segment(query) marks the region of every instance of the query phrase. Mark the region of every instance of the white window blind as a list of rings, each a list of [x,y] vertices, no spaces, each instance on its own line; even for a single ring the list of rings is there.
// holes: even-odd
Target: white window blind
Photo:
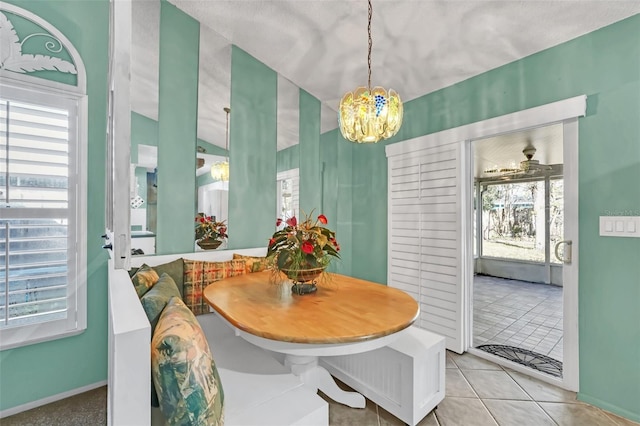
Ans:
[[[77,101],[57,95],[41,93],[3,86],[0,95],[0,328],[3,349],[34,341],[46,340],[53,335],[75,331],[85,326],[78,323],[78,245],[76,240],[78,183],[77,138]]]
[[[460,206],[461,189],[460,166],[460,148],[457,143],[389,157],[388,161],[389,175],[388,197],[389,205],[389,218],[388,285],[404,290],[415,298],[420,305],[421,313],[416,325],[444,336],[447,340],[447,348],[458,352],[462,352],[462,260],[463,240],[461,233],[462,210]]]

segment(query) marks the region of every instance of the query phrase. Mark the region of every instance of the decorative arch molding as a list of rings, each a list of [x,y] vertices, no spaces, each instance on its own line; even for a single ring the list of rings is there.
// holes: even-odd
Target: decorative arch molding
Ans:
[[[31,12],[11,4],[0,2],[0,39],[2,39],[2,50],[0,50],[0,76],[28,84],[42,85],[86,95],[86,70],[80,54],[64,34],[55,27],[40,17]],[[63,83],[47,77],[31,74],[38,71],[48,71],[76,75],[75,84]],[[11,20],[14,16],[18,16],[30,22],[41,31],[23,31],[17,32]],[[36,39],[43,39],[40,52],[36,51],[33,46]]]

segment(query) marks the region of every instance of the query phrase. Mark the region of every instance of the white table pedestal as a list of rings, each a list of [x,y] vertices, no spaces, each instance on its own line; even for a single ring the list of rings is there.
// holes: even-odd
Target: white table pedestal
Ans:
[[[365,397],[356,392],[349,392],[339,388],[334,379],[326,369],[318,365],[318,356],[303,356],[287,354],[285,358],[285,366],[289,368],[293,374],[301,378],[302,382],[308,387],[315,391],[320,390],[326,395],[335,401],[353,408],[364,408],[366,403]]]

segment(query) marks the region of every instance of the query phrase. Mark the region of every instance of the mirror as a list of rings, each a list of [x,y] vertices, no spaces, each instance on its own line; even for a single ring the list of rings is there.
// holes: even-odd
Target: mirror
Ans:
[[[217,221],[225,221],[228,225],[228,181],[216,181],[211,174],[211,167],[217,162],[228,160],[228,122],[233,114],[232,109],[227,116],[225,109],[230,107],[231,87],[231,46],[230,42],[210,28],[201,24],[200,31],[198,101],[198,130],[196,175],[197,207],[197,212],[215,217]],[[219,248],[226,249],[227,239]],[[201,249],[196,246],[196,251]]]
[[[157,208],[157,182],[162,170],[158,170],[158,119],[160,60],[160,0],[132,2],[131,97],[132,120],[131,131],[131,207],[132,249],[139,248],[146,254],[156,254],[157,225],[160,212]],[[231,43],[210,27],[200,24],[199,37],[197,128],[197,143],[195,179],[197,201],[192,208],[194,213],[200,212],[228,222],[228,182],[216,182],[210,175],[211,164],[227,159],[226,140],[226,118],[225,107],[231,107],[229,120],[233,120],[233,107],[231,103]],[[277,118],[278,172],[299,168],[297,145],[299,138],[299,89],[294,83],[278,75]],[[200,249],[194,241],[194,251]],[[233,169],[233,159],[229,160]],[[228,230],[233,236],[233,229]]]
[[[155,241],[157,218],[157,188],[158,100],[160,0],[156,1],[132,2],[131,80],[130,88],[131,94],[131,195],[131,245],[133,254],[140,253],[151,254],[155,253]]]
[[[277,189],[276,218],[287,219],[300,213],[299,204],[299,123],[300,111],[299,107],[300,95],[300,89],[292,82],[278,74],[277,125],[277,147],[278,151],[277,160]]]
[[[138,254],[156,254],[155,241],[157,233],[157,184],[159,79],[160,31],[160,0],[139,2],[132,2],[131,90],[132,123],[131,128],[131,214],[132,250],[139,249]],[[193,209],[226,221],[228,215],[228,182],[217,182],[211,177],[210,170],[214,163],[225,160],[228,155],[225,145],[226,115],[223,108],[230,106],[231,54],[231,43],[206,25],[200,25],[197,121],[196,182],[197,205]],[[194,242],[194,249],[199,249]]]

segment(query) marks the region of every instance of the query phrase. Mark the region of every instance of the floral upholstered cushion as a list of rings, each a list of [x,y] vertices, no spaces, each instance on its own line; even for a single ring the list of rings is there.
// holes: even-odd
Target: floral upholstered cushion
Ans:
[[[131,279],[138,295],[138,297],[141,297],[158,281],[159,277],[158,273],[152,268],[144,263],[136,272]]]
[[[185,425],[220,426],[224,424],[224,395],[219,375],[205,336],[196,318],[180,298],[173,297],[161,315],[151,343],[151,354],[152,376],[159,399],[160,407],[168,425]]]
[[[140,300],[151,325],[152,335],[161,313],[169,301],[173,297],[181,297],[177,287],[172,278],[164,272],[155,285],[147,292],[142,296]]]
[[[236,260],[244,259],[246,263],[246,273],[260,272],[264,271],[267,267],[266,257],[260,257],[248,256],[235,253],[233,255],[233,259]]]

